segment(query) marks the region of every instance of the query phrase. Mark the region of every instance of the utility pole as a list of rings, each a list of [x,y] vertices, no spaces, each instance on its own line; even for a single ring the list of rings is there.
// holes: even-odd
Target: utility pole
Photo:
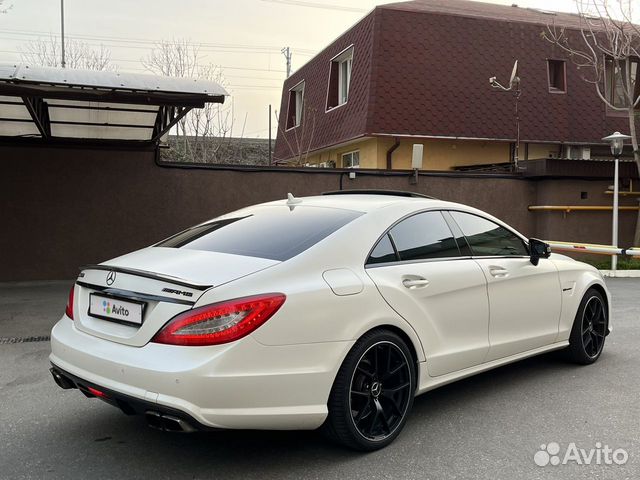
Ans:
[[[520,124],[519,103],[521,95],[521,85],[520,78],[518,75],[518,60],[515,60],[508,86],[504,86],[498,82],[496,77],[494,76],[489,79],[490,85],[494,88],[507,92],[515,92],[515,109],[516,131],[516,141],[514,150],[513,165],[514,171],[518,172],[519,168],[518,164],[519,160],[520,132]]]
[[[290,75],[291,69],[291,64],[292,54],[290,48],[291,47],[284,47],[281,51],[285,57],[286,59],[286,73],[287,79]]]
[[[269,128],[269,132],[268,136],[269,140],[269,166],[273,165],[272,164],[272,118],[271,120],[272,114],[272,106],[273,105],[269,104],[269,120],[268,124]]]
[[[64,23],[64,0],[61,0],[60,6],[61,8],[61,67],[64,68],[66,67],[65,56],[65,46]]]

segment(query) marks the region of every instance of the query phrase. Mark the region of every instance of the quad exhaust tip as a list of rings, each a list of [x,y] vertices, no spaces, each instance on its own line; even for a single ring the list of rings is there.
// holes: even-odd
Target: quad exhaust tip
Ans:
[[[50,368],[50,371],[55,382],[60,388],[65,389],[71,389],[76,388],[76,385],[69,379],[63,375],[58,371],[54,368]]]
[[[155,411],[148,411],[144,413],[149,427],[163,431],[188,433],[196,431],[194,427],[184,420],[170,415],[164,415]]]
[[[146,421],[149,427],[168,432],[179,432],[188,433],[198,431],[188,421],[171,415],[166,415],[156,411],[149,410],[145,412]],[[79,387],[75,383],[56,368],[49,368],[50,372],[56,384],[63,389],[74,389]],[[80,391],[89,397],[107,397],[104,393],[98,390],[89,387],[85,388],[81,385]],[[123,409],[127,413],[133,413]]]

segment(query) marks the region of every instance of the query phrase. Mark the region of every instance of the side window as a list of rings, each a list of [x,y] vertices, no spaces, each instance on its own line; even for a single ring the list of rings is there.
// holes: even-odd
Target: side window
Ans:
[[[507,229],[491,221],[473,214],[452,211],[450,213],[463,232],[471,248],[473,255],[480,256],[528,256],[528,251],[523,241],[516,235]]]
[[[391,242],[389,235],[387,234],[380,240],[370,255],[369,259],[367,261],[368,265],[397,261],[397,258],[395,250]]]
[[[390,235],[394,242],[401,261],[453,257],[461,256],[459,250],[452,233],[439,210],[418,214],[407,218],[391,229]]]

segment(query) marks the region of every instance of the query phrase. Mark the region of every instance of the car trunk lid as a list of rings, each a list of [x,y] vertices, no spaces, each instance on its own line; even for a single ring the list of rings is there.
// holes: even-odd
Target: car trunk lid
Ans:
[[[133,346],[142,346],[149,342],[161,327],[175,315],[191,308],[204,291],[281,263],[279,261],[231,254],[174,248],[149,247],[100,264],[84,267],[76,282],[75,303],[75,319],[77,328],[86,333],[116,342]],[[111,311],[114,305],[127,307],[127,314],[141,315],[140,322],[135,318],[125,320]],[[133,312],[139,304],[141,312]]]

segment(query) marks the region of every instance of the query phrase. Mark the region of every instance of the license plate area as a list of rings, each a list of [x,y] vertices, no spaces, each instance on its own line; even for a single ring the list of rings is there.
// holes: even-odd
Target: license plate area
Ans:
[[[133,326],[141,326],[143,322],[144,314],[146,303],[144,302],[103,293],[97,294],[91,292],[88,313],[92,317]]]

